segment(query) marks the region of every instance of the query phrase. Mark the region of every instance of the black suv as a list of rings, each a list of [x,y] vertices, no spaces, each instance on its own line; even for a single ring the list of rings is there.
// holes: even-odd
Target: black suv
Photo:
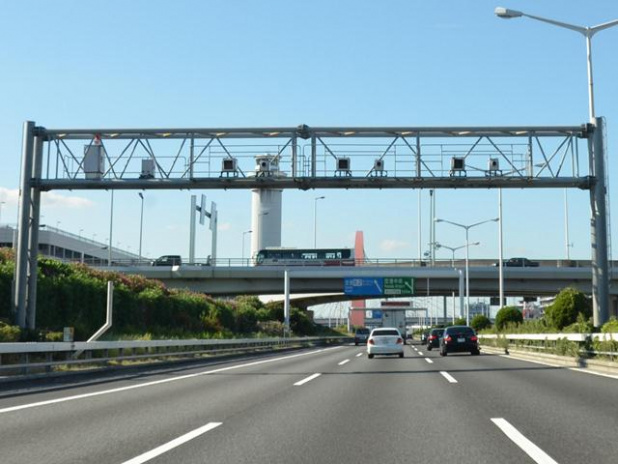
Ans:
[[[431,351],[433,347],[438,348],[440,347],[440,338],[442,338],[444,331],[444,329],[432,329],[429,333],[428,337],[427,338],[427,351]]]
[[[473,355],[480,355],[480,347],[478,342],[478,338],[474,330],[468,326],[452,326],[446,328],[440,341],[440,355],[445,356],[450,352],[469,352]]]
[[[355,333],[354,340],[355,345],[358,345],[360,343],[366,344],[368,340],[370,334],[370,330],[367,328],[358,328],[360,329],[356,329]]]

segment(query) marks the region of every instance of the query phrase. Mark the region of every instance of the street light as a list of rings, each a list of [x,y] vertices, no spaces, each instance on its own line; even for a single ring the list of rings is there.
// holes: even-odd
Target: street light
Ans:
[[[250,230],[247,230],[242,233],[242,261],[244,264],[245,254],[245,236],[248,234],[250,234],[254,231]]]
[[[457,247],[451,247],[444,245],[440,243],[436,243],[435,245],[437,249],[442,248],[449,249],[452,253],[452,267],[454,267],[455,253],[458,250],[466,247],[466,245],[465,244]],[[480,242],[475,242],[470,244],[470,246],[475,246],[480,245]]]
[[[469,230],[474,227],[490,222],[495,222],[499,221],[499,218],[494,218],[469,225],[465,225],[450,221],[441,219],[435,219],[435,222],[444,222],[465,229],[466,235],[466,241],[465,246],[466,250],[465,267],[465,273],[466,275],[465,282],[466,304],[465,302],[466,310],[466,324],[469,325],[470,324],[469,311],[469,293],[470,289],[469,282],[469,246],[471,245],[469,241]]]
[[[325,198],[325,196],[319,196],[321,197],[316,197],[314,200],[314,249],[318,248],[317,247],[317,204],[318,200],[326,199]]]
[[[508,19],[521,17],[525,17],[575,31],[583,35],[586,39],[587,55],[588,86],[589,104],[589,112],[590,122],[594,124],[595,120],[593,85],[592,63],[591,52],[591,39],[596,33],[602,30],[618,25],[618,20],[611,21],[598,25],[590,27],[584,27],[524,13],[520,11],[508,9],[503,7],[497,7],[494,12],[499,18]]]
[[[142,248],[143,226],[143,215],[144,201],[144,197],[142,193],[138,191],[138,194],[141,200],[141,204],[140,223],[140,229],[139,246],[139,250],[138,255],[139,253],[138,263],[142,264],[141,263],[142,257]]]

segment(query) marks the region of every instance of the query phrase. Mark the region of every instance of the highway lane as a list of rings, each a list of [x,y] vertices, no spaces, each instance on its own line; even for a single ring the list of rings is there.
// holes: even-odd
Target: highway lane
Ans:
[[[616,428],[617,380],[488,355],[439,357],[436,351],[419,353],[408,345],[405,358],[366,358],[361,347],[350,346],[231,361],[60,390],[0,399],[0,447],[3,463],[58,462],[102,463],[291,462],[421,462],[529,463],[534,461],[491,419],[504,419],[560,464],[594,459],[598,462],[612,462],[618,451],[613,433]],[[8,409],[50,400],[61,401],[20,409]]]

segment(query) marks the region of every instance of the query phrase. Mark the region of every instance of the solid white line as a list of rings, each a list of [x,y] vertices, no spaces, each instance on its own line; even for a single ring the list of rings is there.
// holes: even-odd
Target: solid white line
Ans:
[[[360,354],[359,352],[356,356],[356,357],[360,357],[364,355],[364,354],[362,351]]]
[[[440,374],[444,377],[451,383],[458,383],[458,381],[448,373],[445,371],[440,371]]]
[[[298,382],[294,383],[294,386],[299,386],[303,385],[320,376],[322,374],[320,373],[316,373]]]
[[[310,352],[270,359],[232,366],[191,374],[154,381],[123,387],[67,397],[27,404],[0,409],[0,414],[10,412],[31,408],[43,406],[70,401],[121,392],[146,387],[212,374],[233,370],[245,367],[250,367],[263,364],[305,356],[316,354],[335,349],[342,348],[338,346]]]
[[[429,363],[432,364],[433,362],[431,359],[427,358],[424,359]]]
[[[213,422],[194,430],[171,441],[154,449],[134,458],[124,462],[123,464],[142,464],[187,442],[223,424],[214,422]]]
[[[514,356],[508,355],[498,355],[501,357],[508,359],[526,362],[548,366],[555,367],[565,368],[565,366],[559,364],[541,361],[519,358]],[[613,379],[618,380],[618,376],[599,372],[591,371],[587,369],[583,368],[568,367],[566,369],[587,374],[599,376]]]
[[[618,379],[618,376],[599,372],[591,371],[588,370],[583,368],[568,368],[571,370],[588,374],[595,375],[608,378],[617,379]]]
[[[501,418],[492,418],[491,420],[495,425],[501,429],[504,434],[516,444],[538,464],[556,464],[558,463],[537,446],[523,435],[505,419]]]
[[[339,362],[338,365],[340,366],[344,365],[350,361],[351,360],[347,359],[346,360]]]

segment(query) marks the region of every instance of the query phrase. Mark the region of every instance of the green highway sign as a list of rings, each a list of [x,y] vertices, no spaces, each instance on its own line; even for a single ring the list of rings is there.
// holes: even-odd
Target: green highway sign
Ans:
[[[383,294],[390,296],[407,296],[414,295],[414,279],[410,277],[385,277],[383,281]]]

